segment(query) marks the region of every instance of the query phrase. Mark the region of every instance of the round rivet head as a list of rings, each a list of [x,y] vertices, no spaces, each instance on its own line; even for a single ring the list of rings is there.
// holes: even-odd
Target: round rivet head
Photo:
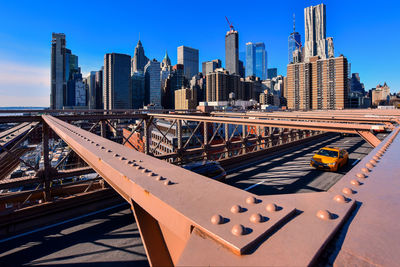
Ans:
[[[239,224],[233,226],[231,231],[233,235],[238,236],[240,236],[244,234],[245,233],[245,229],[243,225]]]
[[[347,195],[349,195],[353,194],[353,190],[349,188],[345,187],[346,188],[343,188],[342,192]]]
[[[127,159],[125,157],[121,157],[120,160],[123,161]]]
[[[242,210],[243,209],[239,206],[241,205],[233,205],[230,210],[232,213],[240,213]]]
[[[167,186],[172,184],[171,181],[167,180],[164,182],[164,186],[165,184]]]
[[[157,181],[161,181],[165,179],[166,178],[164,178],[160,175],[159,174],[156,178]]]
[[[255,204],[257,201],[255,197],[251,196],[250,196],[246,198],[246,203],[249,204]]]
[[[376,156],[379,158],[381,158],[382,157],[382,153],[381,152],[377,152]]]
[[[250,221],[253,223],[259,223],[263,221],[263,217],[262,215],[258,213],[255,213],[250,216]]]
[[[150,177],[151,177],[155,174],[153,172],[149,172],[148,175]]]
[[[139,170],[143,168],[141,166],[137,166],[136,169]]]
[[[377,161],[373,159],[372,159],[368,162],[371,164],[375,166],[377,163]]]
[[[366,177],[365,174],[361,173],[357,173],[356,176],[357,177],[362,179]]]
[[[143,173],[145,173],[149,171],[147,169],[143,169],[142,172]]]
[[[111,153],[113,151],[111,150],[107,150],[108,153]]]
[[[369,173],[371,171],[367,168],[362,168],[361,171],[365,173]]]
[[[367,168],[371,169],[375,166],[370,163],[366,163],[366,165],[365,165]]]
[[[329,220],[331,219],[331,215],[329,211],[325,210],[319,210],[316,215],[319,219],[324,220]]]
[[[375,160],[377,162],[379,159],[379,157],[377,156],[373,156],[373,160]]]
[[[339,203],[345,203],[346,201],[345,197],[344,196],[339,194],[340,195],[336,195],[334,198],[334,202],[335,201]]]
[[[351,184],[355,186],[359,186],[360,184],[360,182],[358,180],[354,179],[350,181]]]
[[[221,215],[216,214],[211,217],[211,221],[212,223],[218,225],[216,224],[221,224],[223,221],[223,219]]]
[[[270,203],[266,205],[266,210],[269,212],[273,212],[277,211],[277,207],[276,204],[272,203]]]
[[[120,157],[120,155],[119,154],[115,154],[112,156],[116,157]]]

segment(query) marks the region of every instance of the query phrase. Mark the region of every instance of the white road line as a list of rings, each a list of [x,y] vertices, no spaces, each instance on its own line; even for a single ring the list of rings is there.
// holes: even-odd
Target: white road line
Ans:
[[[353,166],[359,162],[360,160],[360,158],[359,158],[354,162],[352,163],[352,167]]]
[[[64,224],[74,221],[93,215],[106,211],[125,205],[128,205],[128,203],[122,203],[104,209],[93,212],[83,215],[70,219],[57,223],[43,227],[24,233],[13,236],[3,239],[0,240],[0,244],[1,243],[11,240],[28,235],[34,233],[41,231]]]
[[[262,181],[261,181],[246,188],[243,190],[247,191],[265,182],[266,181],[268,180],[264,180]]]
[[[350,141],[351,140],[348,140],[343,143],[346,143]]]

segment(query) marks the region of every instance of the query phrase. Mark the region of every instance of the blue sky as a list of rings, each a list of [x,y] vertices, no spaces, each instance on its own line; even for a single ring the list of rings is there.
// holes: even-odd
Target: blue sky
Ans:
[[[147,57],[162,60],[167,49],[173,64],[176,63],[177,47],[181,45],[191,46],[200,50],[200,62],[220,58],[224,63],[224,37],[228,27],[225,17],[226,15],[239,32],[239,49],[244,52],[245,42],[265,42],[268,55],[268,67],[277,67],[279,74],[286,75],[287,53],[287,40],[293,26],[292,15],[296,14],[296,30],[304,37],[304,7],[320,4],[321,1],[214,1],[74,1],[12,1],[0,0],[0,106],[48,106],[50,90],[50,49],[52,32],[64,32],[67,37],[67,46],[75,54],[79,56],[79,63],[84,74],[99,69],[103,64],[104,53],[114,52],[125,53],[132,55],[140,33],[141,38]],[[358,72],[367,89],[371,88],[386,81],[393,92],[398,92],[400,88],[399,61],[400,63],[400,3],[393,1],[328,0],[323,2],[327,7],[327,36],[333,36],[336,55],[344,54],[352,65],[352,72]]]

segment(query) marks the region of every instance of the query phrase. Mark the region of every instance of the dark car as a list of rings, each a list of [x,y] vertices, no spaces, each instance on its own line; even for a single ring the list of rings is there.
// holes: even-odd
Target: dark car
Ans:
[[[193,172],[197,173],[221,182],[225,181],[226,174],[225,170],[221,167],[219,163],[215,161],[198,161],[183,165],[182,166],[182,167]]]

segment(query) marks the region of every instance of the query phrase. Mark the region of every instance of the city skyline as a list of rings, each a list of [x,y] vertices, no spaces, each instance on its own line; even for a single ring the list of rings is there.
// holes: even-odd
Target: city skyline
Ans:
[[[165,33],[157,18],[152,24],[145,26],[143,21],[128,31],[122,25],[129,24],[126,19],[121,19],[104,28],[102,24],[91,32],[92,27],[84,27],[90,17],[79,17],[68,26],[66,14],[62,14],[54,20],[42,18],[42,15],[51,9],[39,3],[37,7],[33,7],[28,4],[20,11],[22,17],[18,23],[10,17],[17,11],[17,6],[12,4],[3,4],[5,12],[3,18],[5,27],[0,30],[0,102],[0,106],[26,105],[31,106],[48,106],[50,91],[50,40],[52,32],[64,32],[67,37],[67,47],[79,56],[79,62],[84,77],[90,72],[102,68],[104,53],[124,53],[132,56],[140,35],[143,46],[149,59],[155,58],[161,62],[166,50],[175,52],[177,47],[183,45],[199,49],[199,63],[219,58],[225,68],[224,34],[230,29],[224,18],[225,14],[239,33],[239,52],[245,51],[245,43],[249,41],[262,42],[266,44],[269,66],[278,68],[278,74],[286,75],[287,53],[287,39],[293,28],[292,14],[296,13],[296,29],[302,36],[304,43],[304,7],[320,4],[320,1],[303,2],[293,2],[282,5],[264,21],[256,18],[246,22],[248,17],[243,9],[230,7],[222,14],[215,15],[204,11],[203,16],[212,18],[212,23],[200,23],[197,17],[185,15],[193,19],[187,25],[176,27],[172,25]],[[393,8],[383,8],[386,12],[384,17],[371,21],[382,7],[359,6],[360,10],[364,10],[363,14],[356,14],[348,10],[353,3],[346,3],[346,8],[341,7],[345,2],[324,1],[329,10],[327,17],[327,36],[334,36],[336,55],[344,54],[352,65],[352,72],[360,73],[361,80],[367,90],[385,82],[393,89],[391,93],[399,91],[400,81],[392,64],[399,56],[394,49],[397,36],[392,34],[389,41],[384,37],[383,30],[387,32],[395,28],[399,21]],[[196,25],[201,25],[203,31],[197,37],[195,31],[188,29]],[[28,21],[33,25],[29,29],[15,28]],[[172,64],[176,64],[178,56],[174,53],[170,53]],[[96,31],[105,31],[104,36],[95,36]],[[347,17],[345,23],[339,19],[347,14],[354,17]],[[40,17],[36,20],[31,20],[35,15],[35,9]],[[156,13],[161,12],[162,7],[154,8]],[[266,28],[264,23],[268,23],[274,27]],[[121,29],[112,29],[121,24]],[[118,35],[116,39],[106,37]],[[102,13],[106,10],[99,8]],[[49,21],[54,22],[45,26]]]

